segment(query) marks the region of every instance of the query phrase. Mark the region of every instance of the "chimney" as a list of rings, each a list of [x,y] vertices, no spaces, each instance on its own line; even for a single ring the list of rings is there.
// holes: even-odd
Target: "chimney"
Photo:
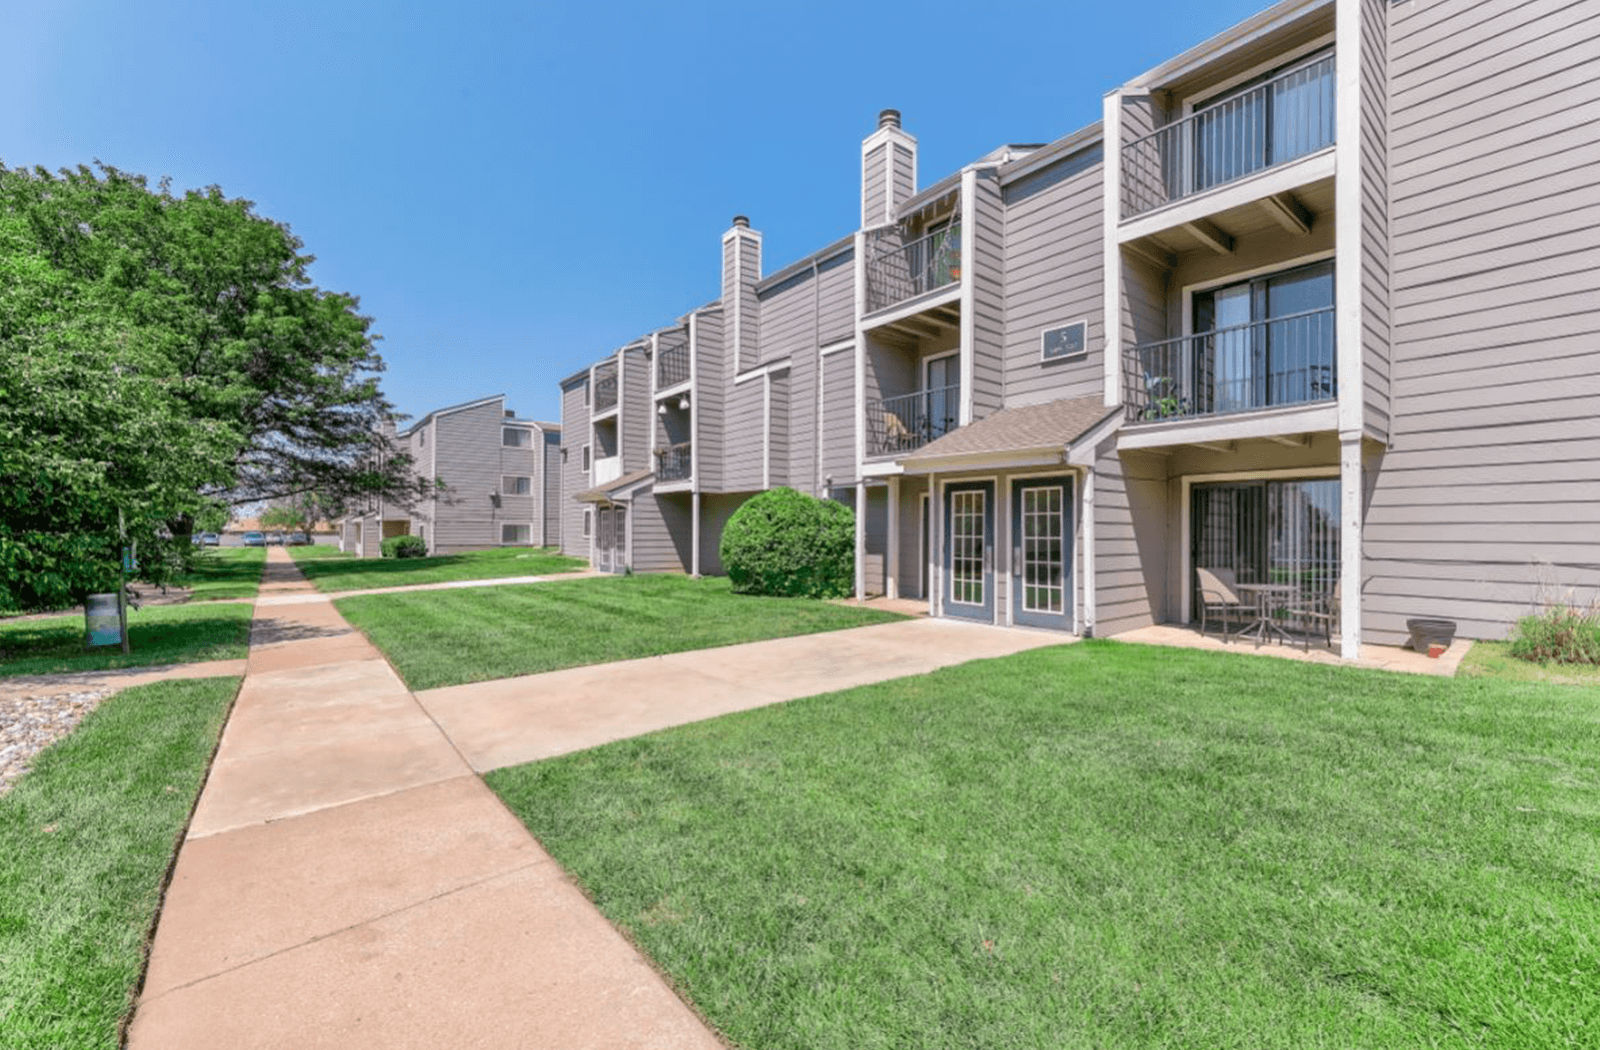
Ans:
[[[893,108],[880,111],[877,129],[862,142],[862,200],[861,221],[863,229],[891,222],[898,206],[915,194],[917,181],[917,140],[901,128],[901,113]]]
[[[755,365],[758,355],[759,309],[754,287],[761,277],[761,233],[750,228],[748,216],[736,215],[722,238],[723,260],[721,298],[723,308],[726,346],[736,371]]]

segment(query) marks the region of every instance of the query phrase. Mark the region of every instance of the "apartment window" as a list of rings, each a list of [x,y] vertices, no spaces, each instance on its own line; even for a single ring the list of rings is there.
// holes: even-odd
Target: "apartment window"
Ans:
[[[591,446],[585,444],[582,448],[582,469],[587,473],[591,468]]]
[[[531,524],[502,524],[502,543],[510,545],[528,545],[531,541]]]
[[[531,478],[526,476],[502,476],[502,495],[523,496],[531,494]]]
[[[531,436],[528,430],[521,428],[513,428],[507,427],[502,429],[502,443],[504,447],[513,447],[520,448],[529,447],[531,443]]]
[[[1334,263],[1322,262],[1198,292],[1193,298],[1193,319],[1198,357],[1194,373],[1210,379],[1197,393],[1206,411],[1225,412],[1330,399],[1334,396]]]
[[[419,447],[426,448],[426,441],[427,433],[425,429],[418,432],[418,441]]]
[[[582,535],[586,538],[590,537],[592,533],[592,509],[586,509],[583,511],[582,530]]]
[[[591,393],[589,380],[585,379],[582,384],[583,394],[583,403],[586,408],[591,405]]]

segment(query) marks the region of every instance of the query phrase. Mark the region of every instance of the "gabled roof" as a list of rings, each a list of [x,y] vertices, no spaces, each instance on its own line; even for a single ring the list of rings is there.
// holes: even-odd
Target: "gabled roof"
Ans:
[[[1099,395],[1003,409],[942,436],[905,457],[903,461],[908,468],[918,465],[1011,453],[1047,452],[1065,452],[1068,446],[1094,429],[1099,424],[1122,413],[1120,407],[1107,407]]]
[[[645,469],[622,475],[613,480],[579,494],[574,497],[578,502],[605,503],[630,497],[634,489],[654,480],[654,470]]]
[[[407,436],[412,433],[418,428],[425,425],[438,416],[466,409],[478,407],[496,401],[504,402],[505,394],[501,393],[438,409],[431,411],[421,418],[413,422],[404,430],[399,432],[396,436],[401,437]]]

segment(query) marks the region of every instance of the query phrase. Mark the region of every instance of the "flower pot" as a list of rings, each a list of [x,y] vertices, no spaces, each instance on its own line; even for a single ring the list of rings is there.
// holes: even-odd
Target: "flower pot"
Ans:
[[[1429,645],[1427,653],[1428,657],[1434,659],[1440,658],[1447,651],[1448,646],[1435,642]]]
[[[1456,621],[1424,618],[1406,619],[1406,625],[1410,634],[1406,645],[1418,652],[1428,652],[1433,645],[1440,645],[1447,649],[1453,641],[1457,626]]]
[[[960,266],[953,266],[948,269],[951,281],[960,281],[962,272]]]

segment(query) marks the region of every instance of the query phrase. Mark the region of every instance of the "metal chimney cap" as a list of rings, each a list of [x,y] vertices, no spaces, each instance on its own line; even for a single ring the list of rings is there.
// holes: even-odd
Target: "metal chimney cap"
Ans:
[[[893,127],[897,128],[901,127],[901,114],[899,110],[895,109],[882,109],[879,114],[878,125],[880,129],[887,127]]]
[[[732,226],[739,228],[749,228],[750,224],[749,218],[744,215],[734,215],[732,222]]]

